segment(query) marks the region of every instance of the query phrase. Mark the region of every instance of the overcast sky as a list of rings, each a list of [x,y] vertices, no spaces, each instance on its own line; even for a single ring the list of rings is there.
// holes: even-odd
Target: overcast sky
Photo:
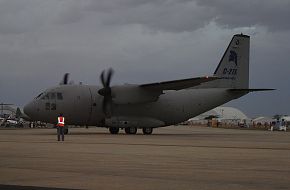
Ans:
[[[212,74],[233,35],[241,32],[251,36],[250,75],[250,87],[255,88],[277,88],[277,91],[252,93],[240,99],[233,101],[225,105],[237,107],[250,116],[282,114],[290,114],[290,55],[290,0],[221,0],[217,1],[205,0],[90,0],[0,0],[0,101],[22,106],[47,87],[57,85],[65,73],[69,71],[71,79],[77,82],[81,81],[85,84],[93,84],[100,85],[99,76],[102,70],[112,67],[115,71],[113,84],[132,83],[145,83],[195,77]]]

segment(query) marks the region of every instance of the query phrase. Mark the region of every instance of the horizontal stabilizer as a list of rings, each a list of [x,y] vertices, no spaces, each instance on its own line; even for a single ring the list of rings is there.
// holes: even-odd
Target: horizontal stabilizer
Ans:
[[[145,84],[140,85],[142,88],[150,90],[179,90],[188,88],[200,85],[202,83],[203,83],[219,79],[219,77],[211,77],[207,76],[205,77],[201,77],[185,79],[162,82],[155,83]]]
[[[264,91],[268,91],[277,90],[275,89],[229,89],[229,91],[238,92],[251,92]]]

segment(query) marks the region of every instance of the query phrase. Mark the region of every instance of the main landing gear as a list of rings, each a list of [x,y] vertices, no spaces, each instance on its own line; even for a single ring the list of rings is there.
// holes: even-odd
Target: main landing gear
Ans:
[[[119,128],[117,127],[110,127],[109,130],[111,134],[118,134],[119,132]]]
[[[125,133],[128,134],[132,135],[137,133],[137,127],[127,127],[125,128],[124,129]],[[144,135],[148,135],[152,134],[153,130],[153,128],[149,127],[146,127],[142,128],[142,130]],[[117,134],[119,133],[119,129],[121,128],[115,127],[109,127],[109,130],[111,134]]]
[[[135,127],[129,127],[125,128],[125,133],[128,134],[136,134],[137,132],[137,128]]]
[[[142,129],[144,135],[148,135],[152,134],[153,130],[153,128],[147,127],[143,128]]]

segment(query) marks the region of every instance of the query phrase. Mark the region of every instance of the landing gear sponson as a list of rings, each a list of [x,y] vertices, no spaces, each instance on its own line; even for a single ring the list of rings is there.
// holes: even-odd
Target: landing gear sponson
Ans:
[[[124,128],[126,134],[136,134],[137,132],[137,127],[128,127]],[[144,135],[148,135],[152,134],[153,130],[153,128],[151,127],[144,127],[146,128],[142,128],[142,130]],[[119,132],[119,128],[117,127],[110,127],[109,130],[111,134],[118,134]]]

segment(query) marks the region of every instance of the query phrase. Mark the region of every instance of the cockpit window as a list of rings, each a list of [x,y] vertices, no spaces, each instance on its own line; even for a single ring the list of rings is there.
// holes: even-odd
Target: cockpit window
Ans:
[[[49,94],[47,93],[45,94],[41,97],[41,99],[46,100],[50,99],[49,98]]]
[[[36,98],[35,96],[35,99],[39,99],[43,94],[44,93],[40,93]]]
[[[57,100],[55,99],[59,100],[63,100],[63,96],[62,93],[58,92],[57,93],[53,92],[49,92],[45,93],[42,93],[38,95],[35,99],[39,99],[39,98],[43,100]]]
[[[50,93],[50,99],[55,100],[56,98],[56,94],[54,93]]]
[[[49,98],[49,97],[48,93],[43,93],[40,98],[40,99],[44,100],[48,100]]]
[[[59,100],[63,100],[63,96],[62,93],[57,93],[57,99]]]

